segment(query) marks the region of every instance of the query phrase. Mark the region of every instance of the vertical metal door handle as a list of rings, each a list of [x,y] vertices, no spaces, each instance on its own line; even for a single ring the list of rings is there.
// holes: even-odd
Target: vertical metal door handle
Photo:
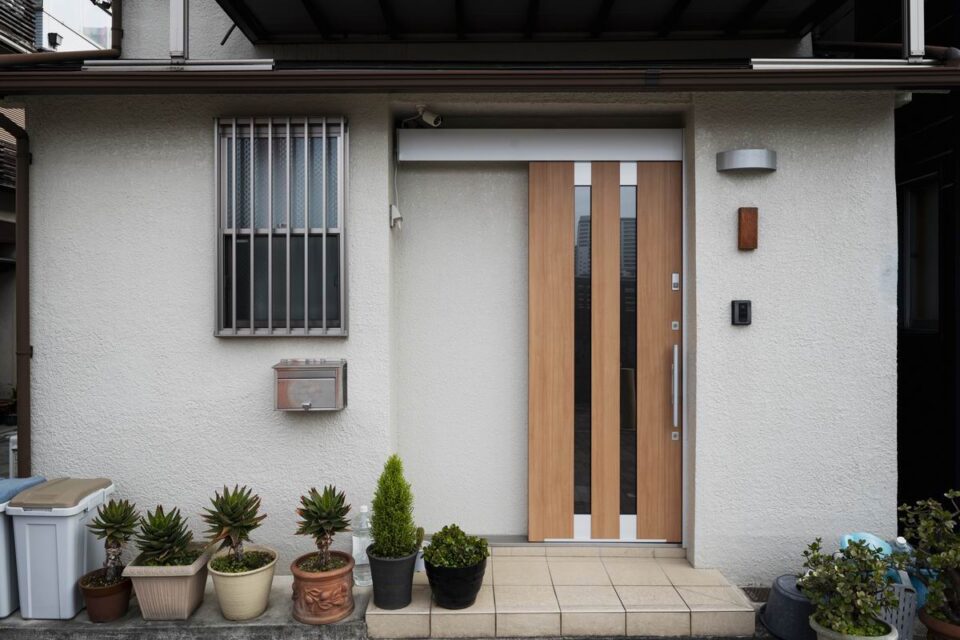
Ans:
[[[673,356],[671,374],[672,412],[672,427],[679,428],[679,345],[673,345]]]

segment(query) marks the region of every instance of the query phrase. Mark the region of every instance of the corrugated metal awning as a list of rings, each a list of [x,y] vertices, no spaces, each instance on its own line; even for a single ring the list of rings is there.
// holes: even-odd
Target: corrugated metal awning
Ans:
[[[502,41],[531,39],[568,41],[679,38],[798,38],[810,31],[813,26],[850,2],[844,0],[433,0],[224,0],[216,0],[253,43],[304,43],[330,41],[375,41],[379,40],[434,41],[457,40]]]

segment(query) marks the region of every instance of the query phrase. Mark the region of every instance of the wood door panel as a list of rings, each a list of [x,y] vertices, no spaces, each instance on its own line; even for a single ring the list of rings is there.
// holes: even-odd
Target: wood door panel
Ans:
[[[619,539],[620,535],[620,281],[621,254],[620,235],[620,162],[593,162],[592,166],[591,189],[591,474],[591,536],[596,539],[610,538]]]
[[[528,489],[528,536],[530,541],[541,541],[547,538],[573,538],[574,481],[573,438],[574,406],[574,234],[573,163],[535,162],[529,165],[529,308]]]
[[[675,430],[672,425],[671,372],[674,345],[682,345],[682,332],[673,330],[670,323],[682,320],[682,291],[671,289],[672,273],[682,274],[682,164],[678,162],[639,162],[637,189],[637,332],[638,355],[637,370],[637,538],[680,542],[682,514],[682,438],[673,440],[670,434],[682,432],[682,424]]]

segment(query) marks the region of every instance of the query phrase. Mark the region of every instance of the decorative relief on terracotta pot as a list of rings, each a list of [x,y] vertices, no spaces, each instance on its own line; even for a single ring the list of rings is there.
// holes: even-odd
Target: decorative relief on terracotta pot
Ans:
[[[300,606],[304,609],[312,613],[322,613],[334,608],[340,607],[346,604],[349,595],[349,591],[345,584],[341,583],[330,588],[317,588],[295,589],[293,596],[295,600],[300,600]]]

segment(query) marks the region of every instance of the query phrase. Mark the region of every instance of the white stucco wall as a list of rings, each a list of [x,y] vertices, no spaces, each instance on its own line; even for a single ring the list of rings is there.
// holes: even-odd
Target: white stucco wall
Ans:
[[[520,165],[408,165],[399,172],[403,230],[389,231],[391,113],[424,101],[450,117],[568,116],[595,123],[597,116],[686,118],[688,130],[688,387],[687,542],[697,566],[718,566],[743,585],[797,570],[802,546],[818,534],[829,541],[845,530],[894,531],[896,486],[896,215],[893,166],[893,97],[886,93],[710,94],[684,95],[289,96],[38,98],[29,100],[33,145],[32,214],[35,469],[46,475],[112,475],[122,493],[142,506],[179,504],[195,524],[208,496],[223,483],[247,483],[259,490],[269,517],[255,538],[279,547],[285,564],[311,544],[293,536],[296,499],[307,487],[335,481],[355,505],[368,501],[385,454],[401,452],[416,494],[417,517],[428,531],[453,520],[484,534],[523,534],[526,518],[526,170]],[[345,114],[351,127],[348,227],[349,337],[344,340],[229,340],[213,338],[214,254],[212,120],[216,115]],[[272,412],[271,365],[284,356],[346,357],[350,368],[350,406],[340,414],[300,416]],[[715,152],[755,144],[777,149],[781,167],[773,174],[731,176],[715,172]],[[742,205],[760,207],[760,249],[749,254],[736,251],[736,209]],[[731,328],[728,305],[734,297],[754,300],[754,325]]]
[[[808,94],[707,94],[694,96],[696,299],[694,557],[697,565],[719,567],[740,583],[768,583],[777,574],[797,571],[801,548],[818,535],[832,545],[842,532],[869,531],[890,537],[896,530],[896,354],[897,218],[895,201],[893,95],[888,93]],[[715,169],[715,153],[729,148],[763,146],[778,151],[779,167],[775,173],[756,175],[719,174]],[[737,252],[737,207],[759,207],[759,248],[753,252]],[[730,325],[730,300],[753,299],[753,324],[747,328]]]
[[[396,338],[394,363],[397,368],[395,392],[399,445],[411,481],[418,494],[417,521],[430,532],[455,521],[467,530],[493,534],[526,535],[527,510],[527,166],[523,163],[409,163],[402,165],[399,181],[403,229],[396,233],[394,276]]]
[[[362,98],[170,97],[57,98],[30,102],[33,163],[31,186],[34,470],[46,476],[110,476],[121,494],[143,507],[180,506],[198,534],[203,530],[198,515],[216,488],[246,482],[261,495],[267,518],[253,539],[279,548],[283,572],[296,555],[310,550],[313,542],[294,535],[298,497],[310,487],[336,482],[354,506],[368,502],[384,459],[390,451],[389,230],[386,221],[389,121],[385,102]],[[213,117],[234,114],[347,115],[351,124],[347,255],[350,335],[349,339],[220,339],[213,337],[216,235],[213,184]],[[338,413],[287,414],[273,411],[273,364],[285,357],[344,357],[349,363],[349,407]]]

